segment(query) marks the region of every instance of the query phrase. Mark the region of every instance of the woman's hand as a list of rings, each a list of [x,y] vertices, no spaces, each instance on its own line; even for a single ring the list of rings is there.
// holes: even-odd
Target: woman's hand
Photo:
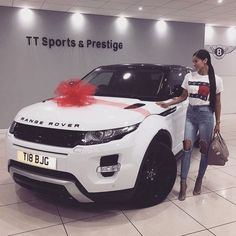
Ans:
[[[172,99],[167,100],[169,101],[161,101],[155,103],[163,108],[168,108],[168,107],[179,103],[187,99],[188,95],[188,94],[187,90],[183,89],[183,91],[181,95],[182,96],[172,98]]]
[[[216,94],[216,98],[215,113],[215,120],[216,124],[215,125],[214,132],[219,132],[220,130],[220,122],[221,106],[221,93],[217,93],[219,94]]]
[[[168,108],[169,106],[170,105],[166,102],[160,101],[162,102],[157,102],[155,103],[163,108]]]
[[[220,132],[220,124],[218,123],[216,123],[214,130],[215,134],[217,132]]]

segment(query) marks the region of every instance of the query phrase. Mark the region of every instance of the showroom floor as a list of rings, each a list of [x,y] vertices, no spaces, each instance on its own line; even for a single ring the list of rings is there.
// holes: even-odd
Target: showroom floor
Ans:
[[[225,167],[209,167],[203,183],[204,187],[201,195],[197,196],[192,196],[192,191],[198,167],[198,150],[195,148],[188,181],[188,192],[186,200],[182,202],[178,201],[177,197],[179,186],[179,176],[171,193],[166,201],[156,206],[144,209],[130,209],[121,205],[117,206],[99,205],[94,204],[86,205],[77,204],[69,201],[55,200],[33,193],[14,184],[6,169],[6,162],[4,152],[4,134],[0,134],[0,236],[14,235],[27,236],[55,235],[60,236],[72,235],[101,236],[110,235],[114,236],[119,235],[136,236],[140,235],[147,236],[176,236],[180,235],[203,236],[217,235],[218,236],[236,236],[236,114],[233,115],[224,115],[222,118],[222,134],[227,142],[230,152],[230,159]]]

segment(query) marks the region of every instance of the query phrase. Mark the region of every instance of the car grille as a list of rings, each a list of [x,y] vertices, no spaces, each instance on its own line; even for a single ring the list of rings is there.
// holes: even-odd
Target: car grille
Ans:
[[[18,139],[35,143],[44,144],[54,146],[72,148],[78,145],[84,134],[84,132],[80,131],[74,131],[68,130],[56,129],[27,125],[20,123],[15,123],[14,128],[11,132],[11,133],[15,135],[13,136]]]
[[[37,192],[53,194],[57,195],[60,194],[65,195],[69,195],[69,194],[64,186],[61,186],[56,184],[48,183],[32,179],[29,178],[18,174],[16,173],[13,174],[13,180],[14,178],[15,182],[26,188],[37,191]]]

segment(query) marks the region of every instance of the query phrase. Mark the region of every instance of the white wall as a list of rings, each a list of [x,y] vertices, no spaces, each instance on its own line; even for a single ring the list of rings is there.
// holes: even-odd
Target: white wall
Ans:
[[[117,25],[117,17],[88,15],[84,15],[84,21],[77,20],[77,23],[84,23],[76,25],[72,24],[72,14],[60,12],[33,10],[32,19],[28,19],[22,18],[21,9],[15,8],[0,7],[0,110],[0,130],[8,127],[19,109],[25,106],[54,96],[54,90],[60,81],[72,78],[80,78],[86,74],[92,69],[100,65],[123,63],[137,63],[174,64],[191,65],[191,61],[192,53],[198,49],[204,47],[204,24],[176,22],[167,22],[165,31],[160,31],[155,20],[128,19],[126,27]],[[77,43],[73,48],[68,46],[48,48],[40,42],[37,46],[33,44],[29,45],[25,36],[34,36],[51,38],[56,39],[73,39],[78,43],[81,39],[85,41],[88,39],[103,41],[111,40],[123,43],[123,49],[116,51],[110,49],[79,47]]]
[[[222,94],[222,114],[225,114],[236,113],[236,79],[236,75],[232,76],[222,76],[224,84],[224,90]],[[236,124],[236,119],[235,121],[235,126]]]
[[[214,47],[221,46],[225,51],[225,55],[221,58],[216,58],[212,52],[212,63],[215,69],[215,73],[222,77],[224,85],[224,90],[222,94],[222,113],[225,114],[236,113],[236,73],[236,30],[228,27],[206,27],[205,36],[205,47],[209,50],[209,46]],[[230,54],[229,51],[233,49],[234,49]]]

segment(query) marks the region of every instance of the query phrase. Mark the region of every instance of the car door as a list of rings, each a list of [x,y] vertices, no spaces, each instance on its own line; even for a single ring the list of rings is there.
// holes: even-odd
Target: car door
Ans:
[[[186,100],[178,104],[171,106],[170,109],[172,109],[173,115],[172,113],[171,119],[173,134],[172,133],[173,145],[173,151],[178,151],[182,149],[182,143],[184,136],[185,121],[186,117],[186,112],[188,104],[188,100]],[[183,90],[181,86],[185,76],[187,72],[186,68],[181,66],[170,66],[169,70],[167,71],[165,84],[166,88],[166,92],[168,95],[168,99],[175,97],[177,97],[181,95]]]

